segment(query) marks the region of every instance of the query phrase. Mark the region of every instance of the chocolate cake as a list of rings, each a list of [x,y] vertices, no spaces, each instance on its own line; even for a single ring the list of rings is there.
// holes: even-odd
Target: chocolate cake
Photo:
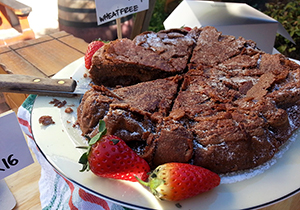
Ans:
[[[189,59],[193,48],[195,44],[194,33],[189,33],[185,30],[181,29],[173,29],[171,30],[165,30],[157,33],[151,32],[146,32],[139,35],[133,40],[125,39],[116,40],[104,45],[93,57],[92,66],[89,73],[94,83],[112,87],[118,85],[130,85],[160,78],[164,78],[178,74],[183,73],[186,68]]]
[[[194,45],[188,54],[185,63],[174,76],[164,77],[168,74],[162,74],[162,78],[157,79],[145,77],[150,80],[133,85],[110,90],[93,80],[98,84],[85,94],[77,111],[78,117],[78,123],[84,135],[94,136],[99,119],[104,119],[109,133],[119,136],[154,168],[158,165],[168,162],[182,162],[202,166],[220,174],[250,169],[260,165],[271,159],[274,155],[300,125],[300,66],[294,62],[279,54],[271,55],[259,50],[253,41],[223,35],[212,27],[206,27],[199,29],[195,28],[190,32],[186,32],[185,36],[194,39]],[[147,51],[151,48],[143,38],[145,34],[149,33],[148,37],[156,37],[153,32],[147,32],[133,41],[125,40]],[[95,57],[100,58],[103,51],[99,51]]]

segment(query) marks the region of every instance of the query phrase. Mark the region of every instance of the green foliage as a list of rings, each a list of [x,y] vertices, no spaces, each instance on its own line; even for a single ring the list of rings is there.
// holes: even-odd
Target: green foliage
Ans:
[[[157,31],[164,30],[164,28],[163,23],[165,19],[166,19],[168,15],[164,10],[166,0],[156,0],[156,1],[152,17],[151,18],[150,23],[148,29],[150,31],[159,32]]]
[[[296,44],[295,46],[292,42],[279,35],[276,36],[275,47],[279,51],[286,56],[294,58],[300,60],[300,0],[291,1],[285,4],[278,0],[274,2],[265,4],[267,9],[263,12],[266,14],[280,22],[292,37]]]

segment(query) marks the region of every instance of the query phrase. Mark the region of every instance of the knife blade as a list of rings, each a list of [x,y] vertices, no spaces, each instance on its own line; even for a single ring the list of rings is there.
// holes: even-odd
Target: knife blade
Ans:
[[[74,97],[84,94],[90,87],[88,83],[83,83],[82,85],[73,79],[56,79],[31,76],[26,75],[6,74],[0,74],[0,92],[6,92],[21,93],[32,94],[53,96]]]

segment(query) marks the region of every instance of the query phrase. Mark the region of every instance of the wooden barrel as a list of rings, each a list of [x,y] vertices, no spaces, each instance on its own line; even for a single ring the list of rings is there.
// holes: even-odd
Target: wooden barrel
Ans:
[[[75,36],[83,39],[87,42],[90,42],[100,37],[103,40],[113,40],[117,39],[117,31],[116,20],[114,20],[104,24],[98,26],[97,23],[95,0],[58,0],[58,15],[59,29],[67,32]],[[130,38],[131,33],[133,24],[133,19],[131,15],[121,18],[122,32],[122,36],[125,37]]]

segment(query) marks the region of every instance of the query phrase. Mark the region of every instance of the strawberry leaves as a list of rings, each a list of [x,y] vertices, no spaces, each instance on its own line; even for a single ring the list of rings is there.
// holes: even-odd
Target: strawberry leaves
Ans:
[[[81,172],[90,170],[96,175],[100,177],[119,179],[124,180],[136,182],[137,181],[134,176],[136,176],[143,180],[146,180],[148,176],[147,174],[150,170],[149,164],[128,146],[123,140],[116,136],[112,135],[108,135],[105,125],[105,121],[101,120],[98,126],[98,132],[93,138],[89,139],[88,146],[80,147],[77,148],[86,149],[88,150],[79,158],[79,163],[83,165]]]
[[[79,160],[79,163],[83,165],[81,170],[79,171],[82,172],[86,170],[88,171],[89,169],[88,156],[90,153],[92,145],[94,145],[96,143],[106,134],[107,130],[105,124],[106,123],[102,120],[100,120],[99,125],[98,131],[99,131],[93,138],[89,139],[88,146],[78,146],[77,148],[83,149],[87,149],[88,150],[84,153],[82,155]]]
[[[212,172],[207,169],[197,166],[184,163],[179,163],[171,162],[158,166],[149,176],[148,182],[143,181],[136,177],[139,182],[140,183],[148,188],[154,196],[161,200],[178,201],[186,199],[195,196],[199,194],[210,190],[216,187],[220,184],[220,177],[216,173]]]

